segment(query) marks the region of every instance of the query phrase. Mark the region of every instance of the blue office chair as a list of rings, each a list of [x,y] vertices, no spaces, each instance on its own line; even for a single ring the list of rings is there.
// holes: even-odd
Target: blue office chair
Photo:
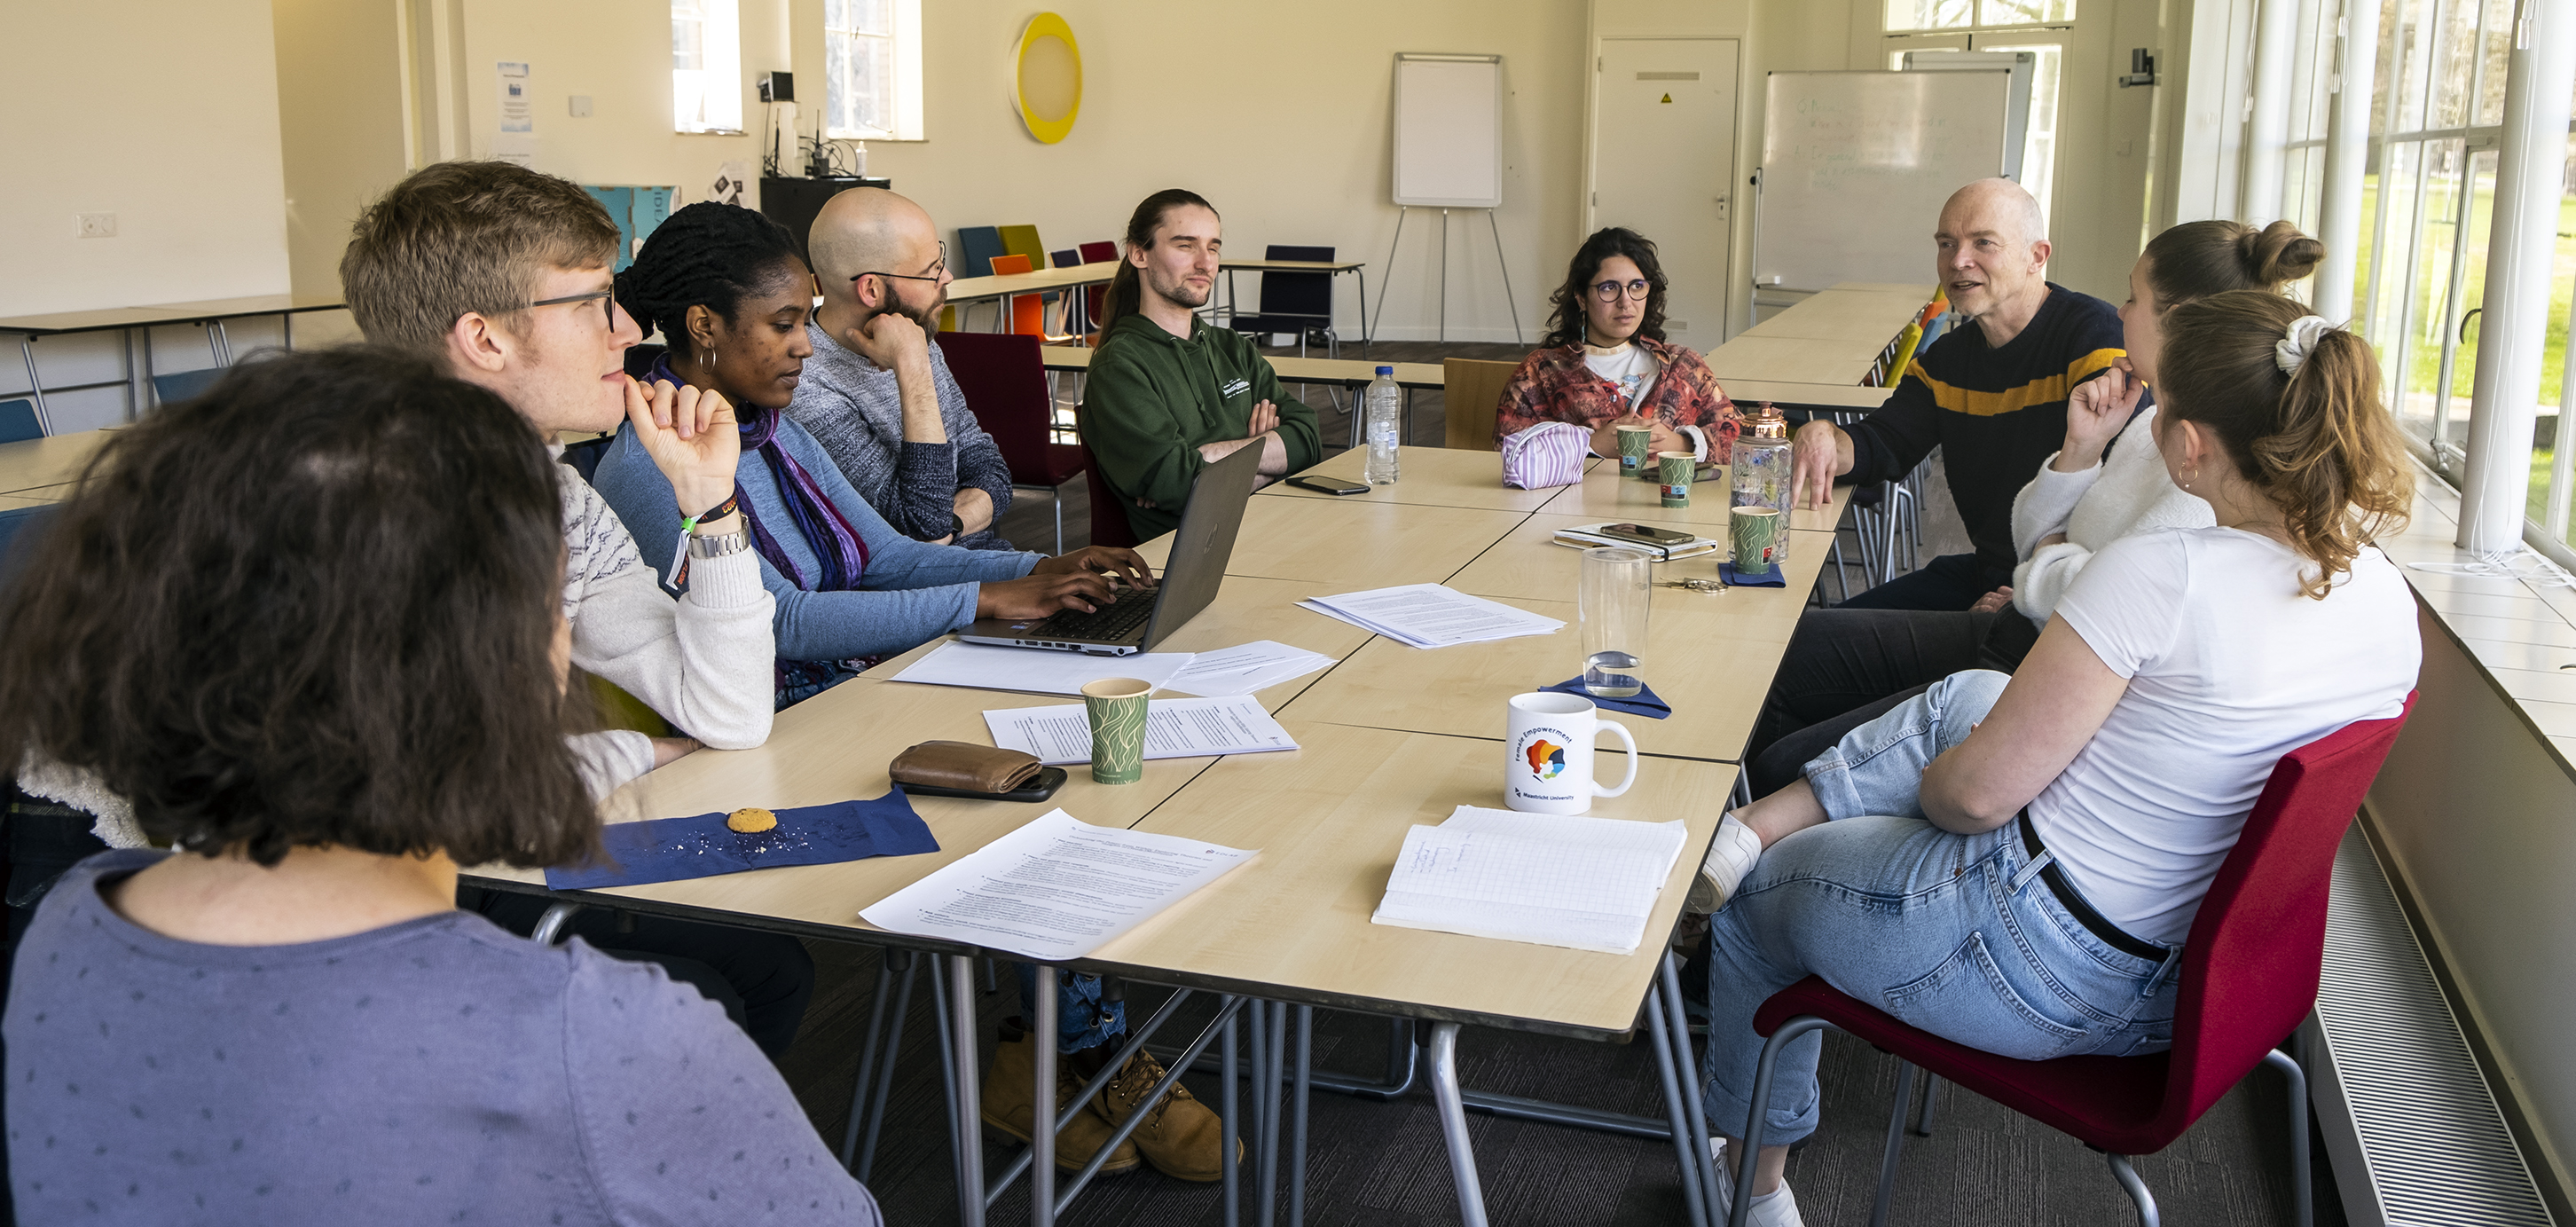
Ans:
[[[58,508],[55,503],[0,511],[0,594],[6,594],[28,561],[32,547]]]
[[[1332,274],[1272,271],[1263,273],[1256,314],[1234,316],[1229,325],[1237,332],[1257,334],[1292,332],[1298,336],[1300,357],[1304,356],[1309,332],[1321,331],[1326,338],[1329,356],[1338,356],[1338,338],[1332,327]],[[1334,248],[1319,246],[1268,245],[1264,259],[1327,262],[1334,259]]]
[[[158,402],[166,406],[193,399],[205,392],[224,372],[225,368],[209,368],[201,370],[187,371],[153,376],[152,380]]]
[[[0,401],[0,443],[22,442],[42,438],[44,430],[36,414],[33,399],[19,398]]]
[[[957,246],[949,256],[949,268],[958,278],[990,276],[992,258],[1010,254],[996,226],[960,227],[957,231]],[[959,307],[961,314],[974,303]],[[996,299],[995,304],[998,310],[1001,300]],[[996,328],[1008,328],[1005,322]]]

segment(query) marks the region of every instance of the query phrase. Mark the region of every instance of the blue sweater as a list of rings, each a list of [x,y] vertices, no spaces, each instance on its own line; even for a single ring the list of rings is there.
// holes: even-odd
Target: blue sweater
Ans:
[[[829,454],[800,424],[783,419],[775,439],[806,471],[862,538],[869,556],[859,591],[803,592],[762,558],[761,581],[775,599],[774,627],[777,656],[789,660],[831,661],[855,657],[896,655],[975,620],[977,584],[1019,579],[1031,571],[1042,556],[1022,552],[976,550],[919,542],[897,532],[852,488]],[[593,484],[633,535],[647,560],[665,580],[682,521],[670,486],[628,424],[601,458]],[[820,574],[820,560],[798,531],[765,460],[746,449],[736,475],[749,509],[804,574]]]

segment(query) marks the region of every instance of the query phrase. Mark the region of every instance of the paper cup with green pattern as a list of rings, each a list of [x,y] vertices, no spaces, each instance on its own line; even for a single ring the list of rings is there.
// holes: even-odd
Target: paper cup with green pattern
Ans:
[[[1618,425],[1615,430],[1620,455],[1621,475],[1653,477],[1651,458],[1653,438],[1652,427],[1647,425]]]
[[[1687,508],[1690,504],[1690,492],[1696,470],[1696,458],[1694,452],[1656,452],[1660,480],[1661,506],[1668,508]]]
[[[1081,687],[1092,735],[1091,776],[1100,784],[1127,784],[1140,781],[1149,699],[1155,684],[1134,678],[1107,678],[1089,683]]]

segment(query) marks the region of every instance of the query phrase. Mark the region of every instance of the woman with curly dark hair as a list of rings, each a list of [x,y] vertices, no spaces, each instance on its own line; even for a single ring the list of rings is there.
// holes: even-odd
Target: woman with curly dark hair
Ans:
[[[110,1205],[120,1221],[306,1224],[475,1220],[739,1222],[744,1204],[793,1207],[789,1222],[876,1223],[874,1202],[835,1162],[778,1074],[719,1008],[657,967],[518,938],[455,906],[460,865],[554,866],[598,848],[599,819],[564,736],[583,690],[566,690],[572,648],[561,589],[566,553],[557,483],[573,478],[528,441],[524,421],[496,395],[411,356],[343,349],[236,366],[206,394],[115,434],[0,606],[0,762],[38,755],[93,774],[167,850],[119,849],[85,859],[50,890],[23,938],[6,1013],[8,1121],[20,1221],[64,1222]]]
[[[1651,425],[1654,451],[1690,451],[1706,462],[1726,463],[1739,428],[1735,409],[1698,353],[1667,341],[1664,331],[1667,283],[1652,242],[1625,228],[1610,227],[1591,235],[1571,260],[1565,282],[1552,294],[1553,314],[1540,348],[1525,358],[1503,392],[1497,411],[1497,440],[1544,422],[1567,422],[1591,431],[1590,449],[1596,456],[1617,457],[1617,426]]]

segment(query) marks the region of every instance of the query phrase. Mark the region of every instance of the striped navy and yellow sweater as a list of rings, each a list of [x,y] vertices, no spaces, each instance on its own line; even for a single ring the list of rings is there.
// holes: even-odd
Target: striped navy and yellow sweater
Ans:
[[[1983,568],[1994,584],[2008,583],[2016,560],[2009,521],[2013,497],[2064,440],[2067,400],[2072,387],[2103,372],[2125,353],[2117,309],[2101,300],[2049,283],[2049,296],[2028,325],[2001,348],[1992,348],[1974,323],[1955,328],[1922,352],[1887,403],[1848,430],[1855,451],[1851,480],[1864,483],[1900,478],[1941,444],[1950,492]]]

